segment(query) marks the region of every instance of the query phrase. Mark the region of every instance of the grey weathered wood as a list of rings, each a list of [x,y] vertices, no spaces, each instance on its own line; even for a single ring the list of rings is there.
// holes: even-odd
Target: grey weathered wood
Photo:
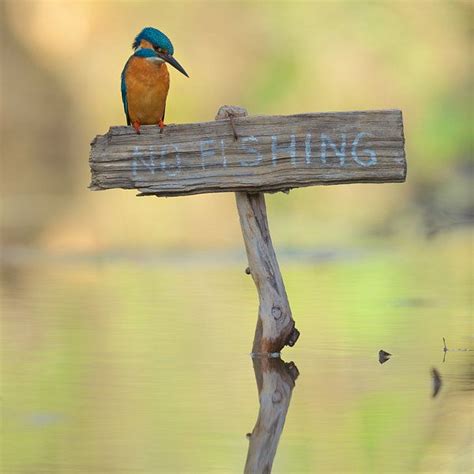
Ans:
[[[249,436],[249,445],[244,474],[255,474],[270,473],[288,410],[295,381],[299,374],[294,362],[286,363],[279,358],[263,358],[253,358],[253,363],[259,396],[259,412],[256,424]]]
[[[112,127],[106,135],[97,136],[92,143],[90,161],[92,176],[91,189],[96,190],[120,188],[139,190],[142,194],[154,194],[160,196],[172,196],[231,191],[264,192],[322,184],[403,182],[406,176],[406,167],[402,115],[399,110],[300,114],[287,116],[258,116],[236,117],[231,120],[167,126],[162,135],[156,126],[143,126],[141,135],[137,135],[132,127]],[[239,137],[235,141],[234,130]]]
[[[251,194],[239,191],[236,195],[236,200],[242,232],[245,244],[250,272],[257,288],[259,299],[259,313],[252,350],[253,354],[280,352],[285,345],[293,346],[300,334],[295,326],[277,259],[273,247],[268,226],[264,194],[260,193]]]
[[[91,144],[90,166],[92,174],[91,190],[122,188],[139,190],[144,195],[172,196],[231,191],[236,192],[236,200],[251,273],[259,295],[259,316],[252,350],[254,354],[279,352],[285,345],[293,346],[299,335],[294,323],[280,271],[269,233],[263,192],[320,184],[334,184],[366,182],[381,183],[405,181],[406,167],[402,116],[399,110],[305,114],[289,116],[247,116],[244,108],[224,106],[219,111],[214,122],[168,126],[163,134],[154,126],[142,127],[142,135],[137,135],[132,127],[112,127],[106,135],[96,137]]]
[[[281,351],[285,345],[293,345],[298,338],[299,334],[292,317],[290,306],[270,235],[265,204],[265,195],[261,193],[236,192],[235,197],[249,265],[244,273],[251,274],[257,288],[258,296],[260,302],[259,306],[257,324],[252,349],[253,354],[263,354]],[[247,116],[247,111],[241,107],[223,105],[217,113],[216,120],[223,120],[230,119],[233,127],[235,118]]]
[[[299,336],[291,312],[283,281],[271,240],[266,213],[265,198],[263,193],[254,193],[239,192],[235,193],[241,228],[246,249],[249,266],[245,272],[251,274],[255,283],[259,298],[259,312],[252,350],[253,354],[270,353],[280,352],[285,345],[294,345]],[[237,117],[244,117],[248,114],[244,108],[233,106],[222,106],[216,116],[216,120],[230,119],[233,123]]]

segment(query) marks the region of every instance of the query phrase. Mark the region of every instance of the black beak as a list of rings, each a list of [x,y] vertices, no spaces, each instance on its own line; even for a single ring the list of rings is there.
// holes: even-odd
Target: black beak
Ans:
[[[156,54],[165,61],[169,63],[170,64],[187,77],[189,77],[185,70],[173,56],[167,53],[164,53],[156,51]]]

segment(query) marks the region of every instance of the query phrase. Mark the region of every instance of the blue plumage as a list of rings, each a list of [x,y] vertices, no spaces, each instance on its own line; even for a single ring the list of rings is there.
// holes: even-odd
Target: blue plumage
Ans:
[[[162,132],[164,125],[164,115],[169,85],[169,74],[165,63],[169,64],[189,78],[187,73],[174,56],[174,48],[168,37],[160,31],[151,27],[145,27],[136,37],[132,45],[134,52],[125,65],[121,75],[121,94],[127,125],[132,125],[139,135],[141,125],[157,124]]]
[[[126,71],[128,64],[128,60],[121,74],[121,90],[123,106],[127,121],[127,126],[131,123],[128,112],[127,91],[125,77]],[[158,57],[155,51],[151,49],[141,49],[134,52],[133,56],[146,58],[153,57]]]
[[[141,49],[134,52],[133,56],[147,58],[154,57],[158,57],[157,53],[154,50],[146,48],[147,49]]]
[[[133,49],[137,49],[140,44],[141,40],[145,40],[149,42],[154,46],[166,50],[170,55],[174,55],[174,49],[172,43],[166,35],[160,31],[152,27],[146,27],[138,34],[134,41],[133,46],[132,44]]]
[[[127,90],[125,78],[126,71],[128,64],[129,61],[127,61],[121,75],[121,91],[122,99],[125,115],[126,115],[127,125],[130,125],[131,123],[128,111],[127,92]]]
[[[173,45],[167,36],[160,31],[152,27],[145,27],[136,37],[132,46],[135,51],[139,46],[141,41],[145,40],[149,42],[154,46],[162,49],[166,51],[171,55],[173,55],[174,51]],[[121,75],[121,91],[123,106],[127,121],[127,126],[131,123],[128,111],[127,92],[125,77],[128,61],[127,61]],[[152,49],[145,48],[134,52],[133,56],[148,58],[157,56],[156,52]]]

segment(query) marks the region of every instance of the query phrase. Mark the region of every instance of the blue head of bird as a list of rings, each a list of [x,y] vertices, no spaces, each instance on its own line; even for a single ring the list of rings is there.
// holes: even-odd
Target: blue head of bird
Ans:
[[[132,46],[135,51],[135,56],[140,56],[159,61],[164,61],[170,64],[187,77],[189,77],[185,70],[173,56],[174,50],[172,43],[166,35],[159,30],[152,27],[145,27],[136,37]]]

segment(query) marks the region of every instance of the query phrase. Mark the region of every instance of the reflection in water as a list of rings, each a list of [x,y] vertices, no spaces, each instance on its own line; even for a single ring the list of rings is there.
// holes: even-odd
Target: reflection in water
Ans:
[[[460,247],[458,238],[447,251],[444,242],[408,259],[377,257],[358,261],[327,263],[320,272],[311,264],[294,263],[287,267],[288,285],[306,334],[304,344],[296,348],[298,365],[304,378],[292,403],[290,419],[284,420],[297,372],[279,359],[253,360],[261,407],[256,410],[255,383],[246,355],[242,353],[254,331],[254,318],[241,318],[242,313],[255,314],[254,287],[239,274],[239,265],[196,260],[197,264],[152,260],[151,264],[126,259],[97,261],[76,257],[55,262],[16,260],[5,270],[0,285],[2,394],[2,450],[0,472],[81,474],[128,473],[191,473],[243,472],[248,450],[247,472],[269,469],[284,473],[403,473],[474,472],[472,426],[474,383],[474,359],[472,331],[468,261],[456,253]],[[399,309],[388,304],[399,297],[428,299],[432,304]],[[431,368],[440,370],[443,386],[434,399]],[[379,349],[392,351],[390,362],[376,367]],[[378,278],[388,265],[395,274],[389,278]],[[449,349],[442,366],[443,334]],[[277,387],[282,400],[277,404],[271,400]],[[275,457],[283,422],[285,433]],[[243,438],[255,423],[259,419],[248,441]],[[196,308],[206,315],[205,322],[196,316]],[[312,318],[316,310],[331,317]],[[446,268],[450,269],[450,284],[446,285]]]
[[[433,389],[432,394],[432,398],[435,398],[438,394],[440,390],[442,385],[442,381],[441,376],[439,372],[436,368],[432,368],[431,373],[432,377]]]
[[[470,354],[462,354],[462,358],[456,362],[456,368],[448,361],[443,372],[443,381],[441,377],[439,371],[433,368],[431,373],[433,384],[432,396],[437,398],[432,404],[432,417],[426,428],[427,433],[425,443],[417,472],[427,472],[466,473],[474,472],[474,458],[472,454],[474,450],[473,424],[472,419],[474,396],[474,355]],[[440,394],[440,387],[444,388]]]
[[[249,439],[249,447],[244,473],[270,473],[278,443],[285,421],[291,398],[292,391],[295,385],[295,381],[299,374],[297,367],[293,362],[285,363],[281,358],[263,357],[253,357],[253,364],[259,396],[260,408],[256,424],[251,434],[247,435]]]

